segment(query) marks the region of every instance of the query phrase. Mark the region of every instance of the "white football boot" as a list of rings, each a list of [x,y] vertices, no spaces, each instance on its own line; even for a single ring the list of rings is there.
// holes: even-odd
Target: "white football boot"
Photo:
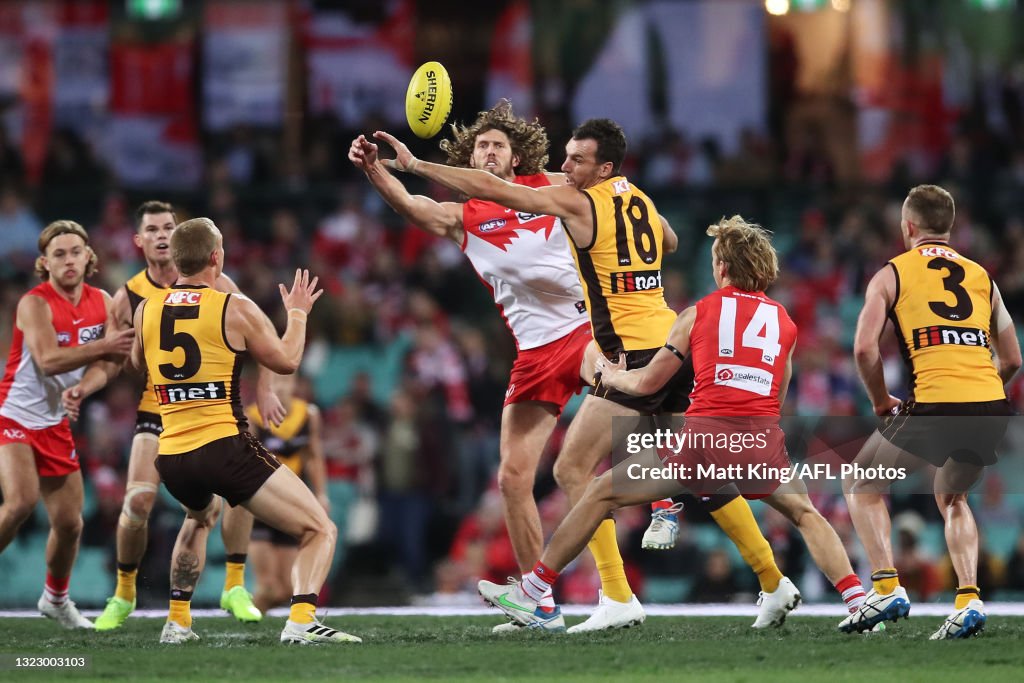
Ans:
[[[62,627],[68,629],[94,629],[94,624],[79,613],[74,602],[69,599],[60,604],[55,604],[49,601],[44,593],[40,598],[37,604],[37,608],[45,616],[56,621]]]
[[[610,599],[599,590],[599,604],[594,612],[587,620],[568,629],[568,633],[581,633],[639,626],[645,621],[646,615],[642,606],[634,594],[629,601],[624,603]]]
[[[160,643],[167,644],[181,644],[186,642],[200,640],[199,636],[189,627],[182,626],[172,621],[167,621],[164,625],[160,638]]]
[[[970,601],[966,607],[956,611],[948,617],[938,631],[930,636],[930,640],[960,639],[967,638],[977,635],[983,630],[987,620],[983,602],[976,599]]]
[[[676,503],[669,508],[661,509],[652,513],[651,522],[642,539],[642,548],[650,550],[665,550],[672,549],[676,543],[679,527],[678,514],[683,508],[683,503]]]
[[[896,621],[909,616],[911,605],[905,589],[901,586],[897,586],[891,593],[884,595],[878,594],[873,588],[867,595],[864,602],[857,611],[851,614],[838,625],[839,630],[846,633],[864,632],[873,629],[877,624],[887,621]]]
[[[361,643],[362,639],[358,637],[326,626],[317,620],[307,624],[299,624],[288,620],[280,636],[280,642],[288,644],[299,644],[303,645],[320,644]]]
[[[759,610],[758,615],[751,627],[759,629],[781,626],[790,612],[797,608],[802,599],[800,592],[789,578],[783,577],[775,591],[770,593],[761,592],[758,601]]]
[[[520,582],[500,584],[482,580],[478,584],[478,591],[486,602],[502,611],[508,618],[526,628],[551,631],[565,631],[564,618],[559,607],[550,612],[546,611],[523,591]],[[493,632],[511,632],[505,625],[501,625],[501,630],[492,629]]]

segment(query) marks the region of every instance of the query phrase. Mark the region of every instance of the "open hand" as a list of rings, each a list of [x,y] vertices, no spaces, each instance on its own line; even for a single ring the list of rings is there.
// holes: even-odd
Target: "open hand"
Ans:
[[[384,160],[381,162],[393,169],[409,172],[412,172],[418,160],[409,150],[407,146],[396,138],[385,131],[377,131],[374,133],[374,137],[387,143],[396,151],[396,158],[391,160]]]
[[[317,289],[318,277],[313,277],[311,282],[308,269],[297,269],[291,290],[286,290],[284,284],[279,284],[279,288],[286,310],[298,309],[308,314],[316,300],[323,294],[323,289]]]

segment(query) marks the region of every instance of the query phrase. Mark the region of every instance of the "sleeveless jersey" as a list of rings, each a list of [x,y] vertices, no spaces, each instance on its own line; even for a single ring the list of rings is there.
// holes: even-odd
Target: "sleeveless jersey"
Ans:
[[[760,292],[746,292],[729,285],[705,297],[696,304],[696,317],[690,333],[690,343],[695,376],[688,416],[776,416],[780,415],[779,392],[786,365],[797,336],[797,329],[784,307]]]
[[[258,409],[254,404],[245,411],[255,437],[287,467],[297,475],[302,476],[302,462],[301,451],[309,446],[310,439],[308,402],[297,398],[292,400],[287,415],[279,427],[265,426]]]
[[[616,176],[583,191],[590,203],[594,222],[594,235],[590,245],[573,244],[573,254],[583,288],[596,342],[603,352],[631,351],[657,348],[664,344],[677,315],[665,303],[661,276],[663,229],[659,216],[651,200],[622,176]]]
[[[85,371],[85,366],[57,375],[46,376],[33,359],[25,342],[23,333],[15,324],[4,376],[0,386],[0,415],[11,419],[30,429],[43,429],[60,423],[65,415],[61,400],[62,391],[79,382]],[[54,289],[48,280],[32,289],[24,296],[37,296],[45,300],[51,309],[53,329],[60,347],[75,347],[98,340],[104,336],[107,314],[103,291],[85,284],[78,305],[74,306]]]
[[[134,321],[134,315],[138,306],[145,300],[156,295],[165,293],[167,289],[151,279],[146,268],[127,281],[125,287],[128,296],[131,313],[131,320]],[[147,372],[145,389],[143,391],[137,411],[159,414],[159,406],[156,400],[151,379]]]
[[[1005,398],[1004,388],[992,358],[989,339],[991,318],[992,282],[984,268],[961,255],[946,243],[924,243],[889,261],[896,274],[897,288],[895,304],[889,312],[910,376],[909,398],[922,403],[986,402]]]
[[[471,199],[464,204],[463,213],[464,238],[462,248],[481,280],[490,291],[498,309],[514,337],[518,349],[523,350],[539,347],[562,338],[587,321],[582,291],[571,257],[567,239],[558,218],[515,211],[489,201]],[[546,174],[515,176],[514,183],[542,188],[550,184]]]
[[[212,441],[241,433],[247,425],[238,394],[238,383],[243,353],[230,348],[224,333],[226,307],[231,295],[202,286],[175,286],[159,296],[148,298],[143,305],[141,337],[148,371],[164,428],[159,438],[159,454],[178,454],[194,450]]]

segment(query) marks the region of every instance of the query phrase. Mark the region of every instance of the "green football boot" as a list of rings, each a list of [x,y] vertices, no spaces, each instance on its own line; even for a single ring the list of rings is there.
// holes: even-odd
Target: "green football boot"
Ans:
[[[95,621],[95,630],[100,631],[107,631],[116,629],[121,627],[129,616],[134,610],[136,606],[136,600],[129,601],[119,597],[113,596],[107,600],[106,606],[101,614]]]
[[[233,615],[239,622],[250,623],[259,622],[263,616],[253,603],[251,594],[242,585],[234,587],[227,591],[222,592],[220,603],[221,608]]]

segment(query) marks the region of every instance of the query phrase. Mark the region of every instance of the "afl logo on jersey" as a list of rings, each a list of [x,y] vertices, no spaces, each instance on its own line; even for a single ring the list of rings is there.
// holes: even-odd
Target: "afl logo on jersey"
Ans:
[[[57,336],[58,346],[66,346],[70,344],[71,340],[71,333],[67,332],[58,332]]]
[[[164,305],[187,305],[194,306],[199,304],[202,296],[201,292],[176,290],[168,292],[164,300]]]
[[[479,224],[478,232],[485,233],[494,231],[504,227],[507,221],[504,219],[496,219]]]
[[[80,345],[95,341],[104,336],[104,324],[99,324],[79,329],[78,334],[78,342]]]

